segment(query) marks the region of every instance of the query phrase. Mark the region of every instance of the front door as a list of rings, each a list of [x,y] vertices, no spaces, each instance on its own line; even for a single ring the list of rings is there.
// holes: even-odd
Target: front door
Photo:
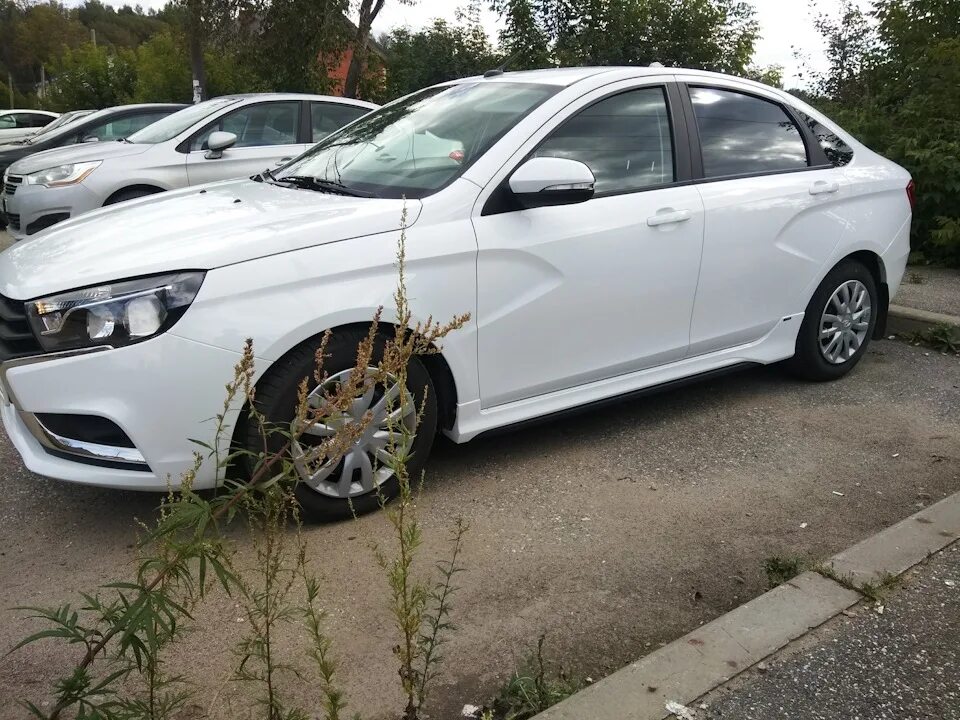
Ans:
[[[682,359],[689,345],[689,325],[696,288],[704,226],[702,202],[695,186],[677,184],[684,171],[677,168],[666,85],[647,84],[638,88],[634,82],[591,92],[536,134],[517,157],[514,168],[530,155],[578,159],[590,167],[596,179],[594,198],[579,204],[528,209],[498,209],[492,201],[476,208],[473,220],[478,240],[478,364],[482,406],[486,408],[573,387]]]
[[[300,122],[300,100],[266,102],[246,106],[223,116],[208,126],[190,141],[187,163],[187,174],[190,185],[229,179],[248,177],[267,169],[274,169],[279,165],[301,154],[309,145],[297,142]],[[220,157],[208,158],[206,144],[210,134],[215,131],[230,132],[237,136],[237,142],[231,147],[223,151]]]

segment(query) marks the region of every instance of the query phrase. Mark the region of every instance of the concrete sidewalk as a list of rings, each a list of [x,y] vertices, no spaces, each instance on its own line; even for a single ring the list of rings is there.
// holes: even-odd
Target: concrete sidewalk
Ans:
[[[878,604],[867,604],[814,632],[797,647],[761,671],[745,672],[744,679],[697,701],[695,718],[718,720],[846,720],[858,717],[873,720],[960,720],[960,544],[955,543],[912,571]]]
[[[887,332],[903,335],[920,332],[939,325],[951,325],[960,329],[960,269],[941,268],[921,266],[909,266],[900,287],[891,303]]]

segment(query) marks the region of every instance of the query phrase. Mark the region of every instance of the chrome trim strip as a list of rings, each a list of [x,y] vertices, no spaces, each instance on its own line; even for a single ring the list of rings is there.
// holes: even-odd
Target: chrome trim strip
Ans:
[[[0,395],[6,404],[11,404],[19,410],[20,409],[7,378],[8,371],[15,368],[36,363],[94,353],[113,349],[113,346],[105,345],[100,345],[87,348],[56,352],[11,359],[0,364]]]
[[[105,445],[81,441],[61,436],[51,431],[32,413],[19,411],[19,415],[28,430],[45,448],[65,453],[79,457],[101,461],[114,462],[147,466],[145,459],[141,453],[134,448],[129,448]]]

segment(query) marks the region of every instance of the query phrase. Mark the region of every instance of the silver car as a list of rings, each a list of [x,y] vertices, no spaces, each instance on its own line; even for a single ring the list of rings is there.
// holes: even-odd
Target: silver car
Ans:
[[[4,174],[0,208],[9,221],[8,232],[19,241],[66,219],[107,205],[159,192],[215,181],[248,176],[287,162],[330,133],[378,107],[368,102],[327,96],[273,93],[219,97],[182,109],[117,142],[93,142],[36,153],[12,164]]]

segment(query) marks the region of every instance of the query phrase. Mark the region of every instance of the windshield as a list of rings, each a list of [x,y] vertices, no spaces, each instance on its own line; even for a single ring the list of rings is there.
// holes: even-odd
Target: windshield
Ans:
[[[355,191],[391,198],[421,198],[446,186],[461,174],[524,116],[557,91],[558,87],[523,83],[479,82],[430,88],[401,99],[369,114],[326,138],[277,173],[277,177],[306,177],[340,185]]]
[[[31,144],[45,142],[76,132],[77,128],[71,121],[51,130],[46,129],[41,133],[35,133],[25,140],[26,144]],[[114,107],[93,112],[76,120],[83,120],[85,125],[88,122],[94,122],[115,112]]]
[[[129,136],[127,140],[132,143],[156,144],[170,140],[217,111],[227,106],[238,102],[238,98],[215,98],[179,110]]]

